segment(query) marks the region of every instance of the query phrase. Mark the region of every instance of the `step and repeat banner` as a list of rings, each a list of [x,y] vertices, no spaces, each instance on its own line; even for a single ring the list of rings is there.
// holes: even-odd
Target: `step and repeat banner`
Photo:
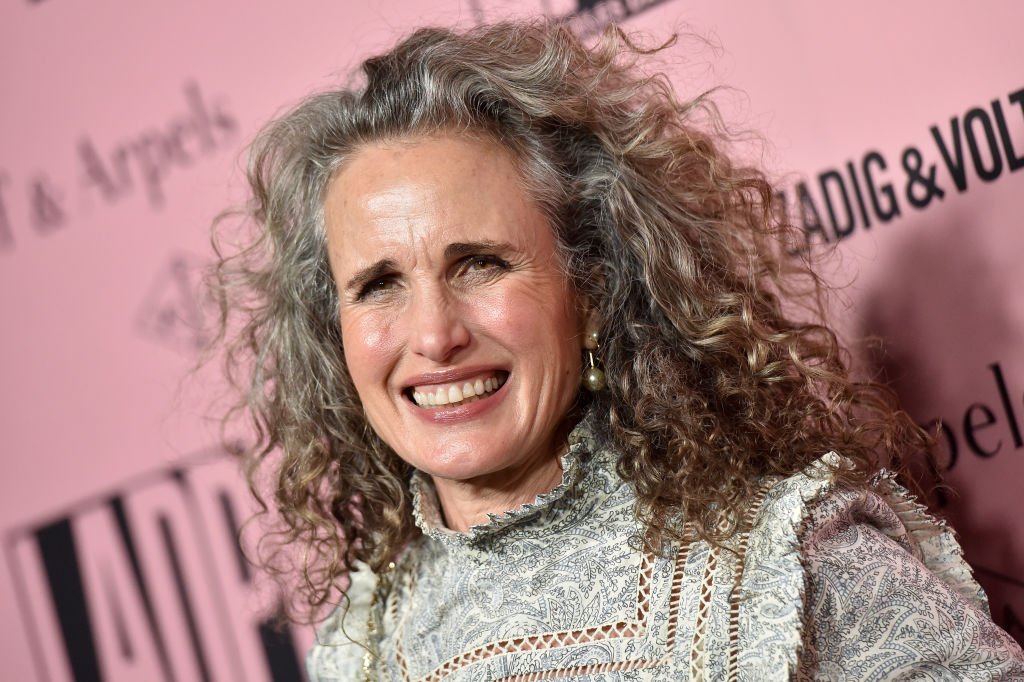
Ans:
[[[789,216],[804,225],[807,249],[833,248],[827,277],[844,288],[833,309],[845,336],[880,340],[855,352],[863,371],[890,381],[915,419],[937,431],[945,483],[932,506],[958,529],[968,559],[990,596],[995,620],[1024,642],[1024,182],[1024,5],[1012,2],[806,3],[721,3],[710,0],[443,0],[367,3],[302,0],[292,3],[11,0],[0,7],[0,242],[2,452],[0,597],[3,679],[57,682],[234,680],[283,682],[302,679],[302,655],[312,638],[308,628],[275,628],[280,600],[239,551],[238,537],[259,535],[246,521],[254,509],[234,462],[222,451],[213,408],[222,387],[214,372],[193,373],[208,310],[198,290],[202,269],[210,262],[209,225],[217,212],[245,198],[241,175],[245,145],[262,124],[311,92],[346,81],[357,63],[421,24],[463,25],[521,15],[557,15],[590,35],[615,20],[660,42],[677,32],[684,36],[661,60],[682,95],[724,85],[717,98],[728,122],[767,141],[743,148],[774,174]]]

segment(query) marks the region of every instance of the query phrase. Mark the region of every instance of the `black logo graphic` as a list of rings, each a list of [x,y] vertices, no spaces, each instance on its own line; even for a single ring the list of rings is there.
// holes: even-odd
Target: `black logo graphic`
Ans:
[[[953,116],[946,125],[934,124],[928,129],[934,149],[907,146],[898,155],[899,163],[892,163],[881,150],[872,149],[838,167],[826,169],[818,174],[815,182],[801,181],[791,190],[781,190],[777,196],[786,215],[795,207],[795,221],[803,226],[806,242],[798,250],[809,248],[816,241],[829,243],[849,238],[857,229],[868,230],[877,222],[885,224],[902,215],[905,209],[923,210],[936,201],[942,202],[952,191],[963,193],[973,186],[972,177],[986,184],[1024,168],[1024,150],[1015,149],[1011,127],[1022,120],[1013,111],[1024,113],[1024,87],[981,106],[972,107],[962,116]]]
[[[611,23],[620,23],[653,7],[669,1],[670,0],[576,0],[576,6],[571,11],[559,14],[551,7],[550,0],[540,0],[538,10],[548,16],[566,23],[580,36],[589,37],[598,34]],[[481,24],[488,20],[480,0],[471,0],[470,7],[476,21]]]
[[[7,532],[4,548],[18,594],[18,605],[41,682],[182,682],[186,680],[265,680],[269,682],[298,682],[302,677],[297,649],[290,632],[276,630],[273,607],[259,612],[248,607],[254,600],[254,573],[240,552],[238,541],[240,523],[249,513],[248,496],[235,464],[218,452],[201,453],[188,464],[153,472],[110,493],[81,501],[52,518]]]
[[[986,459],[996,456],[1002,449],[1005,441],[999,435],[998,424],[1005,422],[1004,436],[1008,431],[1010,445],[1017,450],[1024,448],[1024,436],[1022,432],[1022,425],[1013,396],[1005,378],[1000,363],[996,362],[988,366],[999,402],[996,407],[983,402],[972,402],[965,410],[960,421],[935,418],[922,425],[932,433],[938,432],[940,445],[945,452],[944,471],[951,471],[956,467],[962,450],[961,443],[965,444],[969,452],[977,457]],[[957,431],[961,432],[962,438],[958,435]],[[997,427],[994,432],[991,427]]]

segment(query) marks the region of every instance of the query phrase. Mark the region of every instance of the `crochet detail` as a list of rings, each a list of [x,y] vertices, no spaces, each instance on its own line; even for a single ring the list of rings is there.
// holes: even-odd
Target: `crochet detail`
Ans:
[[[519,637],[493,642],[463,653],[446,661],[428,675],[420,678],[416,682],[434,682],[445,678],[460,669],[491,657],[517,653],[534,652],[585,644],[616,638],[636,638],[645,636],[649,629],[652,570],[657,558],[645,552],[638,575],[636,598],[637,607],[635,619],[580,629]],[[502,682],[523,682],[599,672],[630,670],[660,665],[664,662],[638,659],[629,661],[617,661],[581,667],[544,671],[502,678]],[[688,542],[677,554],[673,582],[669,624],[669,643],[671,648],[679,612],[678,604],[682,575],[690,545]],[[403,643],[400,638],[396,643],[397,658],[404,680],[411,680],[403,653]]]
[[[705,632],[707,624],[709,610],[711,606],[714,586],[714,577],[718,562],[719,549],[713,546],[708,553],[705,563],[701,585],[698,607],[691,644],[690,669],[690,678],[696,682],[703,680],[703,671],[705,667]]]
[[[655,557],[645,552],[638,576],[635,619],[581,629],[526,636],[493,642],[453,657],[416,682],[434,682],[441,680],[465,667],[495,656],[541,651],[587,644],[607,639],[644,637],[651,627],[650,588]],[[669,602],[665,655],[657,659],[642,658],[539,671],[500,678],[498,682],[533,682],[612,672],[621,672],[653,668],[670,664],[675,654],[685,567],[694,543],[691,539],[676,553]],[[728,631],[729,641],[726,679],[737,680],[737,661],[740,585],[749,538],[749,529],[760,511],[770,486],[766,485],[756,495],[742,522],[743,531],[736,536],[734,546],[736,569],[729,572],[734,581],[730,590]],[[712,546],[705,555],[696,617],[690,645],[690,679],[696,681],[705,679],[706,629],[713,598],[716,576],[719,572],[721,549]],[[396,642],[396,657],[404,680],[411,682],[403,651],[402,640]]]
[[[913,674],[915,661],[925,661],[950,679],[1024,679],[1024,653],[984,615],[984,602],[952,535],[883,474],[871,489],[836,488],[830,475],[843,461],[831,453],[802,473],[772,483],[752,499],[736,534],[717,550],[694,538],[673,550],[650,555],[636,549],[641,528],[635,516],[635,492],[617,476],[614,451],[584,448],[577,439],[566,458],[562,485],[533,504],[495,518],[470,535],[423,527],[424,536],[414,541],[371,603],[371,588],[353,575],[350,617],[374,613],[364,621],[380,628],[344,631],[334,616],[308,660],[311,682],[359,679],[370,648],[375,679],[525,682],[529,680],[664,680],[813,679],[823,676],[879,682]],[[424,511],[432,512],[430,498],[423,495]]]
[[[744,571],[744,567],[750,536],[750,530],[760,512],[771,486],[767,484],[762,486],[751,502],[745,515],[741,526],[743,530],[738,539],[735,550],[736,551],[734,580],[729,599],[728,654],[726,669],[727,680],[737,680],[738,674],[739,624],[741,596],[741,587]]]

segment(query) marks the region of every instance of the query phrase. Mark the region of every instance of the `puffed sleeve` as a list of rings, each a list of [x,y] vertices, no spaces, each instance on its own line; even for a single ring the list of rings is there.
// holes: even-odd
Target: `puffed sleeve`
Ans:
[[[985,595],[974,579],[951,530],[931,517],[891,480],[881,479],[873,490],[825,489],[819,498],[809,501],[798,535],[804,575],[803,633],[797,679],[836,680],[1024,680],[1024,656],[1019,645],[990,619]]]
[[[306,669],[310,682],[349,682],[362,679],[364,656],[366,652],[367,626],[369,611],[376,586],[376,579],[368,567],[363,566],[350,574],[350,584],[346,592],[347,601],[336,608],[318,629],[316,641],[306,656]]]

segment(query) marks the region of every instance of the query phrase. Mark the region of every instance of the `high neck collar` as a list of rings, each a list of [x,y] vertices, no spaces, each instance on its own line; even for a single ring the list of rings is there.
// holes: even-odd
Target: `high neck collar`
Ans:
[[[569,449],[560,459],[562,474],[561,480],[553,489],[536,497],[534,501],[499,514],[488,514],[488,522],[470,527],[465,533],[450,530],[445,526],[435,486],[428,476],[417,470],[413,475],[410,487],[412,493],[414,521],[428,539],[450,547],[482,547],[498,540],[511,532],[518,536],[548,532],[559,515],[559,509],[568,506],[578,494],[581,482],[593,473],[595,463],[599,463],[598,468],[613,474],[614,458],[610,452],[596,453],[592,425],[592,416],[587,416],[569,434]]]

